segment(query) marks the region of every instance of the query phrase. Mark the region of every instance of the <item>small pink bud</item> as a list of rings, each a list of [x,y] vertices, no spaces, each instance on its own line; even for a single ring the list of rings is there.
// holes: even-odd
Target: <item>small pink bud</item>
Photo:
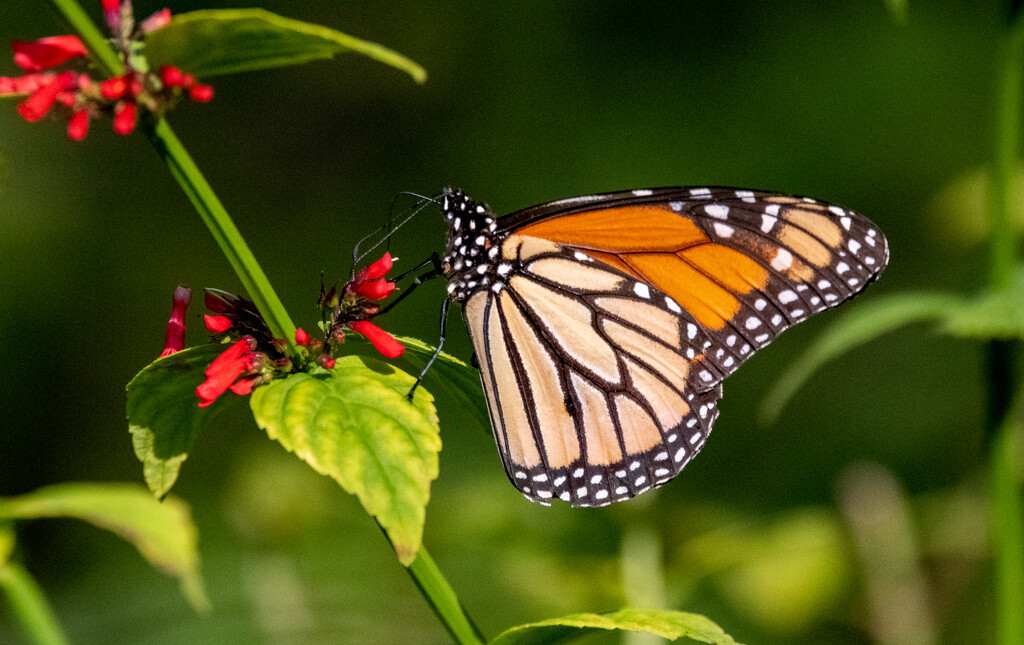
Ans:
[[[302,328],[298,328],[295,333],[295,339],[297,344],[301,346],[305,346],[309,343],[310,339],[309,335]]]
[[[185,315],[191,299],[191,290],[183,286],[178,286],[173,293],[172,302],[172,312],[165,335],[165,347],[160,356],[164,357],[179,351],[184,348],[185,321]]]
[[[319,357],[318,361],[320,365],[326,369],[333,369],[337,361],[332,357],[324,354]]]

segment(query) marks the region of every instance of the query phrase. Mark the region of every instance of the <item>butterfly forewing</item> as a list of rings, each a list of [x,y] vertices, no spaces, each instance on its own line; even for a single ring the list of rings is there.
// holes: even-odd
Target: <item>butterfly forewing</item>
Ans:
[[[442,194],[442,207],[450,225],[445,265],[450,297],[465,303],[464,314],[477,353],[497,444],[510,479],[528,498],[543,503],[557,497],[578,506],[602,505],[631,497],[674,477],[703,445],[716,415],[722,379],[788,327],[859,292],[883,270],[889,256],[885,238],[871,222],[857,213],[806,198],[729,188],[663,188],[596,195],[547,203],[496,220],[487,208],[452,190]]]

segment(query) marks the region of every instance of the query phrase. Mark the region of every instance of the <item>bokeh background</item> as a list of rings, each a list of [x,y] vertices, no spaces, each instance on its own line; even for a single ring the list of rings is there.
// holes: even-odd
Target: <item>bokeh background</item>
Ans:
[[[383,223],[391,199],[402,190],[430,194],[453,184],[502,212],[573,195],[639,187],[722,184],[806,194],[866,213],[887,233],[893,253],[889,269],[863,298],[793,329],[728,380],[715,433],[699,459],[650,499],[593,511],[530,505],[507,484],[490,436],[441,395],[438,400],[444,449],[428,512],[425,542],[484,632],[567,613],[650,603],[707,614],[740,641],[754,643],[985,643],[991,638],[991,582],[985,538],[983,345],[911,328],[885,336],[828,365],[771,425],[757,423],[757,407],[781,370],[836,320],[875,297],[926,290],[972,291],[984,284],[983,169],[992,152],[997,48],[1006,10],[1001,2],[912,1],[904,14],[882,2],[477,2],[454,0],[426,3],[287,0],[260,3],[272,12],[329,26],[392,47],[424,65],[431,77],[420,87],[399,71],[353,56],[297,67],[211,79],[217,94],[212,104],[182,104],[170,121],[226,205],[297,323],[313,329],[321,271],[331,280],[348,272],[353,242]],[[58,122],[25,124],[10,101],[0,106],[0,496],[67,481],[142,481],[124,418],[125,383],[160,352],[174,285],[241,290],[238,281],[177,185],[142,136],[118,137],[99,121],[82,144],[69,142]],[[203,572],[215,610],[205,618],[192,613],[175,586],[117,538],[74,520],[19,524],[20,557],[42,582],[74,643],[442,643],[447,637],[359,504],[265,437],[242,410],[202,436],[173,492],[190,503],[199,527]],[[0,8],[0,43],[67,32],[45,1],[5,0]],[[389,317],[387,329],[434,342],[444,284],[425,285]],[[408,267],[443,246],[442,219],[427,212],[395,236],[391,251]],[[469,339],[454,315],[447,350],[468,360]],[[251,2],[175,0],[172,10],[253,6]],[[6,608],[0,602],[0,642],[22,643]],[[886,620],[909,621],[905,640],[893,639]],[[907,590],[888,604],[878,590],[898,582]],[[136,0],[136,14],[146,16],[165,3]],[[203,343],[202,326],[193,318],[188,339]],[[0,74],[18,72],[4,54]]]

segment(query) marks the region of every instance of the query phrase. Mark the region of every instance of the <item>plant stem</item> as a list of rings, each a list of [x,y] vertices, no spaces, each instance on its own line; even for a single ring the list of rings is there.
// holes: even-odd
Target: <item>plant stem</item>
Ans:
[[[996,643],[1000,645],[1017,645],[1024,641],[1024,538],[1022,534],[1024,511],[1018,468],[1019,452],[1016,448],[1021,430],[1014,414],[1013,394],[1019,390],[1019,376],[1015,368],[1018,341],[991,340],[989,346],[989,410],[986,429],[990,440],[990,492],[993,542],[995,557],[995,581]],[[1022,114],[1022,83],[1024,79],[1024,30],[1020,20],[1011,20],[1001,42],[997,87],[996,126],[990,201],[991,244],[990,249],[990,290],[1004,290],[1010,285],[1016,260],[1016,241],[1010,213],[1012,181],[1018,165]]]
[[[8,561],[0,564],[0,588],[7,597],[16,619],[35,644],[42,645],[67,645],[67,640],[40,587],[30,573],[17,563]]]
[[[437,616],[455,641],[461,645],[482,645],[486,640],[469,617],[457,596],[425,548],[421,546],[416,558],[407,568],[409,574]]]

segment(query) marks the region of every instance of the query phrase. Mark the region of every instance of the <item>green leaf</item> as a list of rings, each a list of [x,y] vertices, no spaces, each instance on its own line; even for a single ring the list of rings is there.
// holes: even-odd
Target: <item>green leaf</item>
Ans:
[[[295,374],[258,388],[252,394],[251,405],[256,421],[269,435],[320,472],[333,478],[348,492],[357,496],[367,511],[376,518],[391,540],[402,563],[406,566],[413,561],[420,546],[431,482],[438,475],[438,455],[441,443],[433,397],[422,388],[418,388],[412,401],[406,397],[414,381],[413,377],[380,360],[354,356],[339,357],[333,370]]]
[[[1010,285],[1004,290],[983,295],[975,300],[953,309],[945,316],[942,331],[951,335],[986,340],[996,339],[1001,340],[1024,339],[1024,266],[1020,266],[1015,271]]]
[[[154,70],[162,64],[172,65],[200,77],[206,77],[299,64],[322,59],[330,59],[341,53],[354,52],[407,72],[418,84],[426,80],[426,72],[420,65],[390,49],[326,27],[283,17],[264,10],[252,9],[199,10],[174,16],[169,25],[147,35],[145,54]]]
[[[713,622],[702,615],[670,610],[623,609],[615,612],[604,614],[579,614],[522,625],[508,629],[489,642],[492,645],[547,645],[569,642],[600,630],[621,630],[650,633],[671,640],[686,638],[696,641],[718,645],[735,645],[735,641]]]
[[[462,410],[468,411],[486,433],[490,433],[490,421],[478,370],[449,354],[442,352],[424,377],[423,386],[427,387],[429,391],[437,393],[443,392],[456,400]],[[409,337],[397,337],[406,347],[406,353],[396,361],[402,369],[414,375],[419,375],[436,348],[417,339]]]
[[[138,373],[127,385],[127,415],[135,454],[143,464],[145,481],[155,496],[162,497],[170,490],[178,476],[182,463],[187,457],[199,433],[225,405],[221,400],[204,409],[199,408],[195,390],[204,380],[203,372],[217,355],[224,351],[225,345],[209,344],[186,349],[155,361]]]
[[[899,327],[918,322],[940,319],[963,305],[964,299],[953,294],[926,293],[896,296],[886,299],[878,299],[848,314],[821,336],[796,360],[783,372],[765,398],[760,408],[761,422],[768,423],[773,422],[794,393],[823,365],[845,352],[872,339]]]
[[[134,545],[145,559],[160,570],[179,579],[183,593],[195,608],[202,610],[208,607],[199,572],[196,530],[187,505],[175,498],[158,501],[142,488],[134,485],[69,483],[45,487],[28,494],[12,498],[0,498],[0,519],[25,519],[67,517],[80,519],[115,533]]]

